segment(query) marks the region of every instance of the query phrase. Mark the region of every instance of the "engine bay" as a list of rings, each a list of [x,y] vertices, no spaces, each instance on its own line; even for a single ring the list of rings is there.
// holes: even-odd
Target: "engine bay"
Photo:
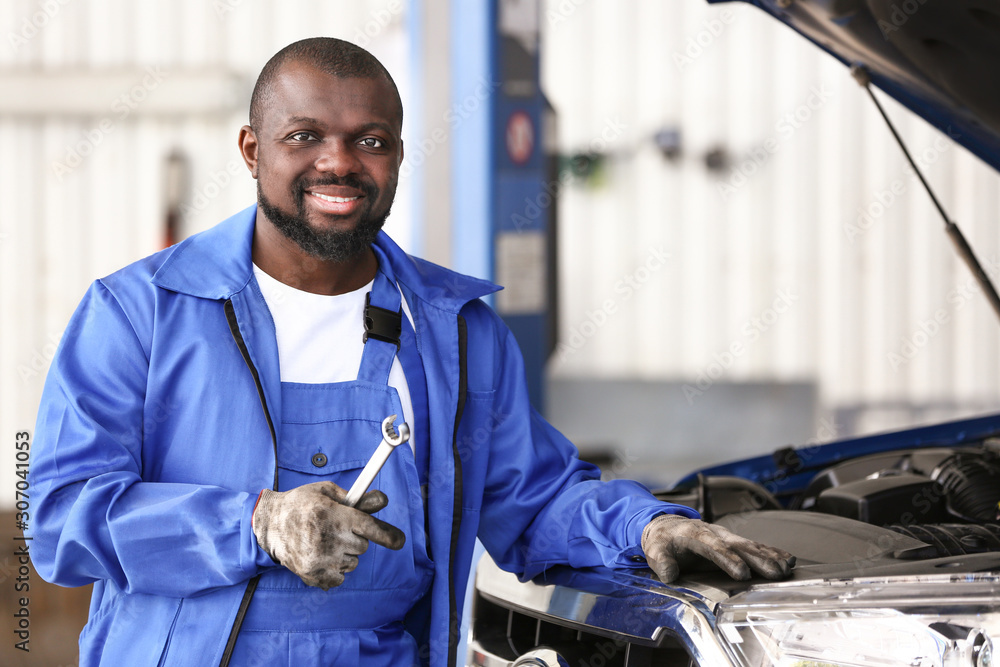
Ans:
[[[925,559],[1000,551],[1000,439],[988,439],[964,446],[903,449],[857,457],[835,463],[815,473],[799,492],[781,494],[781,501],[763,485],[740,477],[701,474],[670,490],[655,493],[658,498],[696,508],[706,521],[732,523],[733,516],[768,510],[779,510],[833,516],[878,527],[921,542],[924,548],[897,549],[896,558]],[[830,522],[820,520],[813,524],[819,529]]]

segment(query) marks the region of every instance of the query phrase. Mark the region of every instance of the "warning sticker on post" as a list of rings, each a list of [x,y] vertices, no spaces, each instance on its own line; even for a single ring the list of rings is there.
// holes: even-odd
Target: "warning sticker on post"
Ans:
[[[518,165],[523,165],[529,160],[534,149],[535,137],[534,127],[530,116],[523,111],[516,111],[509,116],[505,134],[505,141],[508,154],[512,162]]]
[[[515,315],[526,314],[536,314],[544,311],[546,306],[546,238],[544,233],[540,231],[500,232],[495,238],[496,282],[505,288],[496,295],[496,305],[498,313]]]

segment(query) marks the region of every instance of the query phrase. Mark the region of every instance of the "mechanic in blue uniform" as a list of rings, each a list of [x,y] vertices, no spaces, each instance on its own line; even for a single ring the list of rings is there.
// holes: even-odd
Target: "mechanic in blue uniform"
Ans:
[[[479,298],[499,288],[406,255],[380,230],[392,204],[403,154],[401,101],[390,75],[370,53],[344,41],[317,37],[290,45],[271,58],[259,77],[238,145],[259,191],[257,206],[92,284],[68,326],[47,380],[35,435],[31,483],[36,513],[30,534],[36,570],[47,580],[70,587],[94,583],[89,620],[80,637],[80,665],[454,665],[463,598],[477,535],[500,566],[528,578],[553,565],[651,567],[667,582],[694,553],[712,560],[736,578],[788,576],[792,557],[701,522],[691,509],[657,501],[635,482],[600,482],[598,469],[578,460],[574,447],[530,408],[518,346],[500,319]],[[413,427],[411,442],[399,446],[356,508],[343,503],[345,493],[381,440],[380,424],[394,413]]]

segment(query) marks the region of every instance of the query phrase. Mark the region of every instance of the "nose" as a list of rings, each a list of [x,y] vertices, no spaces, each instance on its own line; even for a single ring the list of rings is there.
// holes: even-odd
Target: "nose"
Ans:
[[[346,141],[337,139],[324,141],[321,153],[315,161],[315,167],[317,171],[342,177],[351,174],[355,174],[361,172],[362,166],[352,144]]]

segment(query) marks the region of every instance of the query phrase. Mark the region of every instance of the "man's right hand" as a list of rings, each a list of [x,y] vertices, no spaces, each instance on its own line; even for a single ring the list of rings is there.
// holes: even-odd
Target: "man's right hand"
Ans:
[[[344,573],[353,571],[358,566],[358,557],[367,550],[369,540],[393,550],[401,549],[405,542],[405,535],[401,530],[370,515],[384,508],[389,503],[386,495],[377,489],[366,493],[354,508],[344,505],[346,491],[332,482],[324,481],[304,485],[281,493],[266,489],[261,492],[253,513],[252,524],[258,543],[276,563],[283,565],[301,578],[304,583],[327,590],[344,582]]]

